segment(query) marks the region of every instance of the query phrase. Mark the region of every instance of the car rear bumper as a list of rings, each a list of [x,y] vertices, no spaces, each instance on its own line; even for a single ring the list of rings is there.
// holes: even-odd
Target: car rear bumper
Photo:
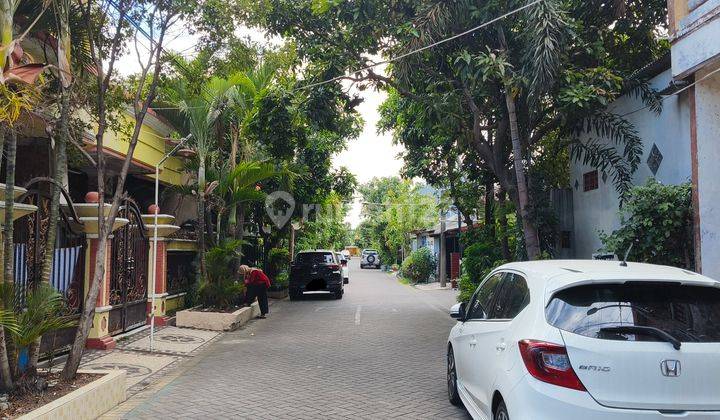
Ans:
[[[343,287],[343,278],[340,276],[333,276],[332,278],[326,279],[318,279],[303,281],[291,281],[289,285],[290,292],[291,291],[299,293],[308,292],[320,292],[324,291],[334,293],[340,292]],[[319,282],[325,283],[320,286]]]
[[[720,412],[692,411],[665,413],[654,410],[620,409],[602,406],[591,397],[587,392],[571,390],[542,382],[527,374],[509,394],[503,396],[509,411],[510,418],[514,420],[574,420],[578,419],[587,420],[671,420],[676,419],[699,420],[720,420]]]

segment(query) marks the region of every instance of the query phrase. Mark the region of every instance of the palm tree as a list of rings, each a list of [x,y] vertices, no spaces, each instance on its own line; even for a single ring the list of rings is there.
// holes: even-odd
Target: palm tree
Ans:
[[[50,332],[72,327],[77,324],[73,316],[67,315],[67,309],[63,295],[49,284],[43,283],[28,292],[25,300],[23,309],[14,311],[6,310],[0,310],[0,324],[10,332],[14,347],[19,349],[28,348],[40,340],[43,335]],[[3,283],[0,287],[0,301],[10,305],[17,294],[13,283]],[[35,366],[28,365],[28,371],[22,376],[31,381],[36,373]],[[13,377],[20,377],[17,360],[12,360],[11,363],[14,368]]]
[[[188,130],[193,136],[193,145],[197,154],[197,172],[196,176],[198,207],[198,243],[200,250],[200,272],[203,277],[207,275],[204,253],[206,246],[206,205],[207,197],[218,184],[208,182],[208,167],[212,162],[213,153],[228,131],[231,143],[230,167],[234,168],[239,154],[245,160],[251,156],[251,148],[245,140],[244,129],[255,114],[255,97],[272,81],[273,69],[270,65],[262,65],[254,69],[244,72],[239,72],[226,79],[213,77],[203,86],[199,95],[188,95],[185,84],[179,84],[170,96],[177,100],[181,112],[185,117],[185,124]],[[235,217],[237,207],[242,206],[243,201],[239,200],[230,210],[230,226],[236,226]],[[257,167],[258,172],[265,168]]]
[[[215,146],[216,142],[213,128],[217,121],[220,112],[209,102],[201,97],[181,101],[178,105],[187,118],[188,129],[192,135],[192,144],[196,153],[198,164],[196,179],[197,190],[198,232],[198,242],[200,254],[200,269],[201,275],[204,279],[207,274],[205,260],[205,247],[206,195],[210,192],[206,180],[206,169],[211,153]]]
[[[259,184],[270,179],[282,177],[285,181],[294,179],[299,175],[287,168],[279,168],[270,162],[262,161],[242,161],[220,178],[215,192],[224,204],[218,210],[218,236],[221,231],[220,223],[224,214],[228,211],[228,223],[231,228],[231,233],[241,239],[243,234],[241,223],[238,230],[232,226],[235,213],[235,209],[251,202],[262,202],[267,195],[259,188]]]

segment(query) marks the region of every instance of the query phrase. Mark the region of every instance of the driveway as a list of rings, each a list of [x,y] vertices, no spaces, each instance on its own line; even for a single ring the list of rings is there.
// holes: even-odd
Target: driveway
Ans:
[[[455,299],[455,293],[447,290],[423,291],[398,283],[396,279],[377,270],[360,270],[358,259],[351,260],[351,279],[342,301],[314,295],[301,301],[283,301],[274,303],[268,319],[251,322],[245,329],[227,334],[215,343],[181,374],[138,405],[127,416],[131,418],[245,418],[261,419],[372,418],[468,418],[466,412],[449,404],[446,395],[445,372],[445,340],[453,322],[446,312]]]

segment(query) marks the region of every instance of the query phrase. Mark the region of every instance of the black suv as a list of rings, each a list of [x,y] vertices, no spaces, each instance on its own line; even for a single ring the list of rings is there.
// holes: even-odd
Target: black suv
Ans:
[[[312,251],[302,251],[298,253],[295,259],[291,264],[289,283],[289,294],[291,301],[302,297],[303,292],[322,291],[330,292],[337,299],[341,299],[344,293],[342,273],[340,263],[337,259],[335,253],[329,250],[316,250]]]

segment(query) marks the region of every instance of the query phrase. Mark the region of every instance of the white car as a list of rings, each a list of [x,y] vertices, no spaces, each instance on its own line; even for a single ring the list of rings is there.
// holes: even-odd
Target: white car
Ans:
[[[380,268],[381,266],[380,257],[378,251],[373,249],[364,249],[361,254],[360,268],[363,269],[369,267]]]
[[[458,319],[449,336],[447,351],[447,379],[449,400],[456,405],[463,404],[474,419],[493,420],[625,420],[720,419],[720,283],[698,274],[672,267],[613,261],[576,261],[521,262],[502,265],[484,279],[467,305],[457,304],[451,310],[451,316]]]
[[[346,258],[342,253],[338,252],[336,254],[336,258],[341,268],[341,272],[344,284],[349,284],[349,271],[348,262],[349,258]]]

